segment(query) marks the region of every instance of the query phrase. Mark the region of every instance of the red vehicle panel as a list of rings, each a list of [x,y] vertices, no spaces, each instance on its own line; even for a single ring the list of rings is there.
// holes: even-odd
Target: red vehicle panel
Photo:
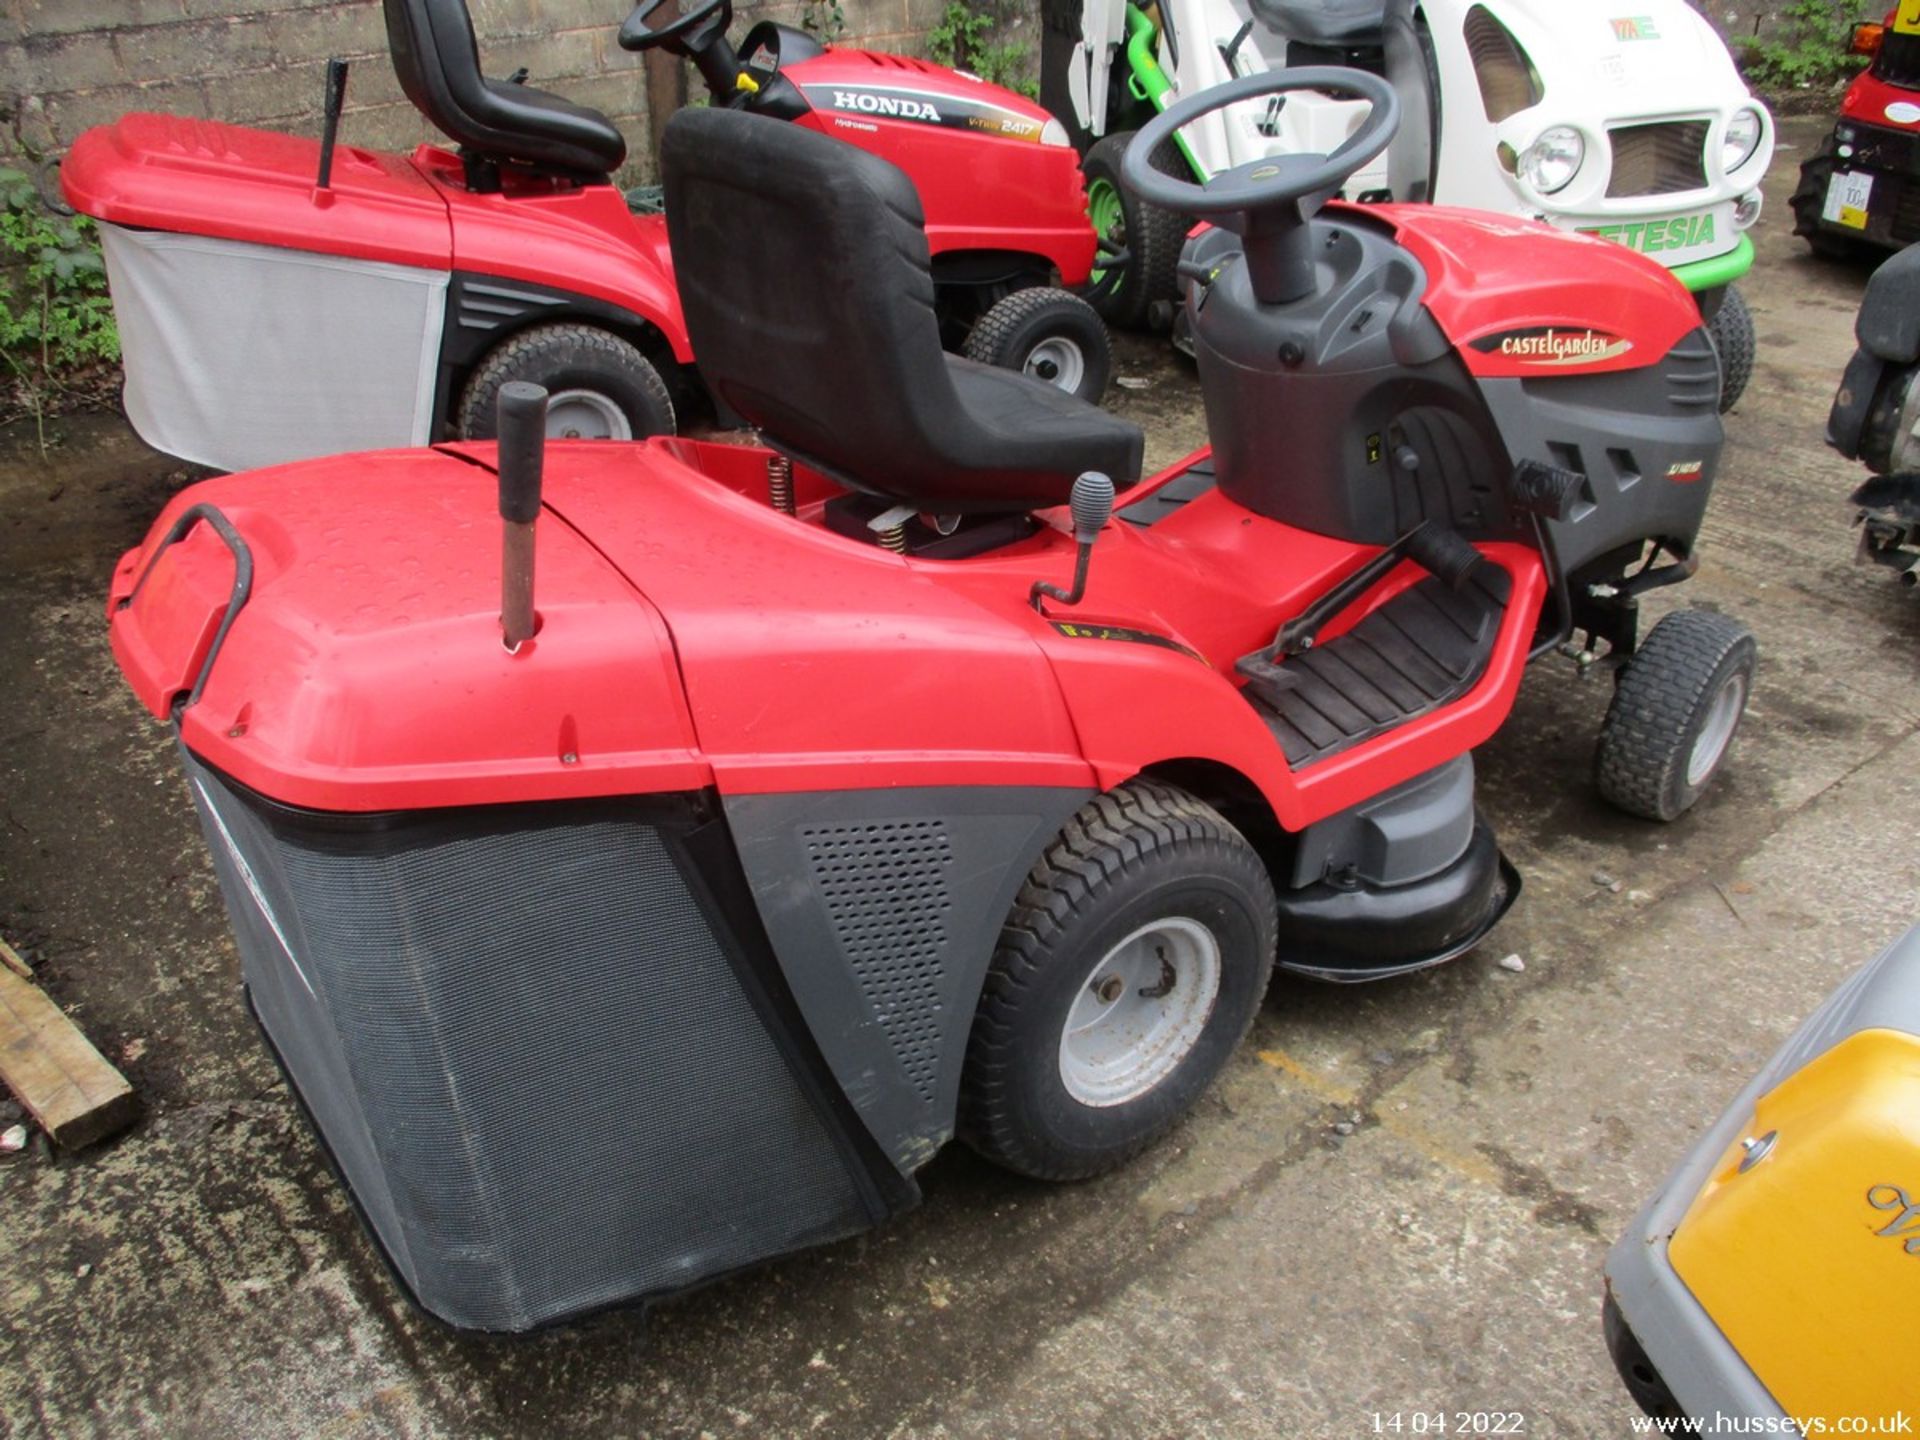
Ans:
[[[814,110],[796,122],[876,154],[907,171],[920,193],[931,252],[999,250],[1041,255],[1059,270],[1065,286],[1085,283],[1096,253],[1077,156],[1045,110],[1015,93],[923,61],[873,52],[834,49],[821,56],[783,67],[782,73],[800,88]]]
[[[1585,248],[1577,287],[1566,284],[1568,234],[1533,222],[1446,207],[1383,205],[1364,210],[1393,224],[1399,242],[1418,259],[1428,275],[1428,307],[1475,375],[1489,378],[1562,376],[1632,369],[1657,361],[1701,321],[1684,288],[1663,265],[1624,246],[1592,237],[1575,237]],[[1540,249],[1521,242],[1538,236]]]
[[[160,516],[146,544],[123,559],[114,576],[109,611],[114,652],[145,706],[162,718],[199,672],[211,630],[225,609],[233,562],[203,524],[166,553],[130,608],[119,608],[177,516],[195,502],[216,505],[245,539],[254,563],[253,592],[214,659],[202,697],[180,715],[184,742],[227,774],[286,803],[328,810],[366,811],[695,788],[712,782],[697,754],[666,631],[653,607],[580,537],[551,519],[538,530],[539,634],[512,655],[499,642],[497,486],[492,472],[451,456],[401,451],[331,458],[207,481],[181,492]],[[550,462],[563,471],[579,446],[553,445]],[[358,497],[350,514],[339,508],[344,485]]]
[[[616,186],[551,186],[494,194],[478,194],[466,189],[458,156],[434,146],[421,146],[413,156],[413,164],[442,197],[452,221],[452,266],[462,271],[556,287],[611,304],[640,315],[663,333],[681,364],[693,357],[674,282],[664,216],[635,216]]]
[[[114,224],[213,237],[432,269],[448,269],[454,255],[446,204],[440,192],[403,158],[342,145],[335,150],[331,189],[316,189],[320,148],[316,140],[177,116],[137,113],[83,133],[60,165],[67,202],[83,213]]]
[[[1520,679],[1544,582],[1538,556],[1518,546],[1485,547],[1514,579],[1514,597],[1488,672],[1463,700],[1295,774],[1235,681],[1232,662],[1372,551],[1252,516],[1215,494],[1195,500],[1151,537],[1119,522],[1104,531],[1086,604],[1043,617],[1025,601],[1031,580],[1068,575],[1074,550],[1064,514],[1026,541],[969,561],[910,560],[777,513],[750,491],[765,479],[763,450],[662,439],[630,447],[552,446],[547,463],[547,518],[539,530],[540,634],[516,656],[500,648],[491,447],[475,445],[431,463],[403,453],[330,459],[190,487],[115,573],[114,652],[156,715],[192,682],[232,572],[204,543],[192,553],[203,582],[190,601],[149,591],[119,609],[174,517],[194,502],[218,505],[255,549],[255,590],[214,661],[202,699],[181,717],[187,745],[207,762],[293,806],[360,811],[716,787],[737,794],[934,785],[1111,786],[1155,764],[1198,757],[1234,768],[1264,793],[1285,826],[1302,827],[1485,740],[1505,714]],[[374,467],[389,475],[375,504],[338,517],[335,496]],[[1410,565],[1362,599],[1329,637],[1420,575]],[[802,521],[816,518],[825,483],[803,474]]]
[[[1920,132],[1920,104],[1916,104],[1916,89],[1891,84],[1868,69],[1857,75],[1843,96],[1840,109],[1842,117],[1863,123],[1911,133]]]

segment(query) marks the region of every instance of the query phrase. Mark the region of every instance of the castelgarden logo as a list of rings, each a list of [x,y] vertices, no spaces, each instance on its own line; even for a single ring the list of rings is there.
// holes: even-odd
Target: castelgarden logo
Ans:
[[[1549,326],[1496,333],[1471,342],[1476,350],[1525,363],[1547,366],[1570,367],[1599,363],[1627,353],[1633,347],[1629,340],[1604,331]]]
[[[935,123],[941,123],[941,115],[930,101],[905,96],[858,90],[834,89],[832,102],[835,108],[869,114]]]
[[[1875,1230],[1875,1235],[1900,1241],[1901,1246],[1909,1255],[1920,1255],[1920,1208],[1901,1187],[1893,1184],[1879,1184],[1870,1188],[1867,1194],[1868,1203],[1877,1211],[1894,1213],[1894,1219]]]
[[[1658,40],[1660,37],[1653,18],[1648,16],[1614,17],[1609,21],[1616,41]]]
[[[1687,249],[1712,243],[1716,237],[1715,217],[1711,212],[1701,215],[1587,228],[1580,232],[1616,242],[1645,253]]]

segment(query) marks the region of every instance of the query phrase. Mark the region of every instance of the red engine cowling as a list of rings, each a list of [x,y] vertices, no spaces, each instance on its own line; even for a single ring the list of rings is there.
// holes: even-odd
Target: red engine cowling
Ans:
[[[935,256],[954,251],[991,251],[1040,256],[1059,270],[1063,285],[1083,284],[1091,270],[1095,249],[1077,157],[1063,128],[1036,104],[1008,90],[924,61],[884,53],[836,49],[782,69],[814,108],[798,122],[876,154],[902,168],[916,184],[926,214],[929,248]]]

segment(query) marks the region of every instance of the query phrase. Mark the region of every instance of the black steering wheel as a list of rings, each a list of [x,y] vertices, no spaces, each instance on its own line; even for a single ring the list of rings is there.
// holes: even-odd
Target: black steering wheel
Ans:
[[[618,44],[625,50],[642,51],[662,45],[674,53],[686,53],[687,47],[679,43],[683,38],[719,16],[718,29],[723,34],[730,25],[732,16],[732,0],[702,0],[665,25],[652,28],[646,21],[667,0],[640,0],[618,32]]]
[[[1400,101],[1386,80],[1365,72],[1337,67],[1302,67],[1242,77],[1174,104],[1144,125],[1122,154],[1122,181],[1141,198],[1175,212],[1205,217],[1241,237],[1256,298],[1266,305],[1284,303],[1314,292],[1313,256],[1307,242],[1309,221],[1348,177],[1385,150],[1400,125]],[[1164,174],[1148,163],[1156,147],[1193,121],[1244,100],[1303,91],[1351,94],[1369,102],[1370,110],[1356,131],[1330,154],[1287,154],[1260,158],[1221,172],[1201,184]]]

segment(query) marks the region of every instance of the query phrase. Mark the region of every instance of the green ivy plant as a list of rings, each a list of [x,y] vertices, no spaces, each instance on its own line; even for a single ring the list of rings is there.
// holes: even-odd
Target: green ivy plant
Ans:
[[[1753,40],[1746,49],[1745,68],[1750,79],[1763,87],[1781,89],[1833,86],[1850,79],[1862,66],[1862,59],[1848,52],[1852,27],[1860,18],[1877,18],[1881,12],[1876,7],[1871,17],[1863,16],[1861,0],[1794,0],[1780,10],[1778,30],[1773,36]]]
[[[842,0],[805,0],[802,16],[802,28],[824,44],[832,44],[844,36],[847,26],[847,19]]]
[[[1001,21],[995,15],[972,8],[962,0],[950,0],[939,21],[928,34],[928,54],[937,63],[968,71],[985,81],[1036,98],[1039,84],[1029,71],[1029,46],[1020,40],[997,42],[992,38]]]
[[[31,177],[15,169],[0,168],[0,360],[4,360],[15,407],[33,417],[41,450],[47,447],[47,418],[69,404],[97,394],[101,369],[119,360],[120,348],[94,223],[85,217],[56,214],[47,207]]]

